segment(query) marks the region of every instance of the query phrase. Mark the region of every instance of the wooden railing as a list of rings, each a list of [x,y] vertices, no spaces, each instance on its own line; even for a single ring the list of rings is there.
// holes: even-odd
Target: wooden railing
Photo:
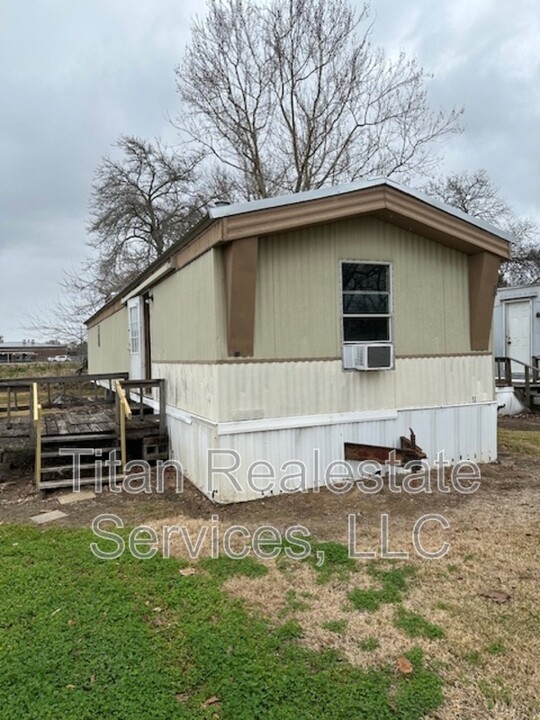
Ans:
[[[43,407],[52,407],[56,404],[54,394],[58,393],[61,398],[67,398],[68,388],[74,393],[70,396],[71,404],[83,403],[89,400],[114,403],[114,381],[119,380],[126,380],[129,373],[108,373],[106,374],[68,375],[37,377],[26,377],[19,380],[10,380],[0,381],[0,391],[7,390],[9,401],[13,393],[16,404],[18,399],[17,393],[21,393],[26,389],[27,393],[33,382],[38,385],[40,398]],[[16,409],[30,409],[26,407],[20,407]],[[90,393],[93,397],[89,398]]]
[[[41,420],[42,407],[39,401],[39,396],[38,383],[32,383],[31,398],[33,436],[35,444],[35,477],[36,487],[38,491],[40,490],[41,480],[42,443],[41,441],[42,437]]]
[[[32,422],[31,416],[32,414],[32,383],[28,381],[20,381],[3,381],[0,387],[0,392],[5,398],[5,406],[0,404],[0,415],[7,418],[7,428],[12,428],[12,419],[15,415],[20,416],[21,413],[28,412],[29,423],[30,429]]]
[[[123,473],[127,460],[126,429],[126,420],[132,418],[132,411],[126,396],[126,393],[120,381],[116,381],[116,397],[117,417],[119,428],[119,435],[121,455],[121,472]]]
[[[497,384],[512,387],[522,395],[522,399],[526,406],[532,409],[533,404],[531,390],[531,385],[540,385],[540,368],[538,362],[538,358],[534,358],[534,365],[530,365],[514,358],[503,356],[495,357],[496,371],[496,380]],[[519,375],[513,372],[512,365],[518,366],[520,370]]]
[[[146,410],[150,407],[156,410],[159,417],[159,427],[161,432],[164,432],[166,425],[166,404],[165,383],[165,379],[156,379],[138,380],[124,380],[121,385],[125,388],[132,407],[135,406],[138,411],[138,418],[143,422]]]

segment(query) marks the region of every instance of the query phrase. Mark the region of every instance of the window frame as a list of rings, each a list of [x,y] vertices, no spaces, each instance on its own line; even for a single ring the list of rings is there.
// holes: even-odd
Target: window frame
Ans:
[[[140,309],[139,305],[133,305],[128,308],[128,321],[129,335],[130,353],[135,355],[140,353],[140,341],[141,337],[140,328]],[[131,317],[134,313],[136,317],[136,321],[134,324]],[[136,349],[134,349],[134,336],[136,341]],[[132,332],[136,329],[135,333]]]
[[[394,341],[394,298],[393,275],[393,263],[389,261],[349,259],[341,259],[339,263],[339,311],[340,333],[342,346],[360,344],[364,345],[375,344],[384,344],[393,345]],[[343,297],[347,294],[355,294],[343,289],[343,264],[368,265],[376,265],[388,267],[388,313],[344,313],[343,306]],[[388,339],[382,340],[345,340],[345,335],[344,320],[346,317],[369,318],[378,318],[376,317],[388,318]],[[367,295],[370,291],[365,291]]]

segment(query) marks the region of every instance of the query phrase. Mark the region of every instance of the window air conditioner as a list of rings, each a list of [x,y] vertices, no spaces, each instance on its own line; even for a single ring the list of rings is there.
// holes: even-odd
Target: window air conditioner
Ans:
[[[367,344],[347,344],[343,346],[343,369],[368,370],[388,370],[393,368],[394,360],[393,345],[389,343],[371,343]]]

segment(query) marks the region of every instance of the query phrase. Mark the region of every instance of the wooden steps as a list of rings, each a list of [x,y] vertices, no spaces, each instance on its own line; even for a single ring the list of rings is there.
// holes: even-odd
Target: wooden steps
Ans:
[[[96,480],[96,460],[102,462],[101,483],[107,483],[109,474],[108,469],[104,464],[108,459],[111,452],[116,453],[116,458],[120,458],[120,450],[115,433],[100,432],[94,433],[42,436],[41,459],[40,489],[45,490],[71,487],[75,489],[74,472],[74,456],[69,454],[60,454],[60,450],[66,450],[85,449],[89,451],[94,451],[94,455],[90,454],[79,457],[77,486],[94,484]]]
[[[74,481],[71,477],[70,479],[56,479],[48,481],[41,486],[41,490],[70,489],[74,489],[75,485]],[[81,477],[78,482],[78,486],[82,486],[95,485],[96,479],[93,475],[91,476]],[[122,474],[117,474],[115,477],[116,482],[122,482],[126,476]],[[108,484],[108,476],[105,474],[101,480],[101,484]]]

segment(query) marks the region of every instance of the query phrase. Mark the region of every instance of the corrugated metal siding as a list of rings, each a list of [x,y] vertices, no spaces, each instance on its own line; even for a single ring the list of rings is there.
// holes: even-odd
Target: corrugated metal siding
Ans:
[[[124,307],[88,330],[88,368],[90,373],[108,373],[129,371],[130,363],[128,329],[127,309]]]
[[[158,377],[166,380],[167,404],[185,412],[215,421],[219,419],[218,412],[219,406],[218,401],[217,372],[218,366],[214,364],[195,363],[191,364],[175,363],[159,363],[152,366],[152,377]]]
[[[255,356],[259,358],[339,357],[341,353],[339,261],[348,259],[391,262],[393,266],[394,333],[397,355],[470,352],[467,258],[464,254],[374,218],[359,218],[305,229],[262,239],[260,243],[255,336]]]
[[[218,436],[214,427],[194,420],[190,425],[172,418],[168,421],[174,457],[182,463],[186,474],[202,491],[221,504],[260,498],[264,494],[249,487],[247,473],[250,465],[265,460],[274,468],[276,481],[274,494],[295,489],[293,483],[280,483],[281,478],[299,471],[299,467],[289,465],[297,460],[305,465],[305,490],[324,485],[326,472],[331,463],[344,460],[344,442],[397,446],[401,435],[408,435],[410,427],[414,428],[418,442],[425,451],[430,462],[434,463],[441,451],[447,461],[471,460],[482,463],[496,460],[496,403],[402,411],[393,419],[339,424],[297,429],[286,429]],[[234,458],[225,454],[228,450],[237,453],[240,464],[232,473],[242,490],[235,489],[231,480],[222,473],[215,471],[210,481],[209,449],[219,450],[222,454],[213,458],[213,468],[232,467]],[[358,493],[354,487],[350,492]]]
[[[470,355],[459,357],[432,357],[397,359],[395,371],[367,372],[343,371],[341,361],[330,361],[230,364],[218,365],[217,386],[219,390],[219,417],[221,421],[350,412],[356,411],[457,404],[490,401],[494,399],[492,355]]]
[[[215,250],[211,250],[181,270],[175,273],[153,288],[152,293],[151,315],[152,357],[153,362],[191,361],[211,361],[221,358],[224,341],[225,323],[217,321],[220,286],[221,280],[217,276],[223,272],[217,265]]]

